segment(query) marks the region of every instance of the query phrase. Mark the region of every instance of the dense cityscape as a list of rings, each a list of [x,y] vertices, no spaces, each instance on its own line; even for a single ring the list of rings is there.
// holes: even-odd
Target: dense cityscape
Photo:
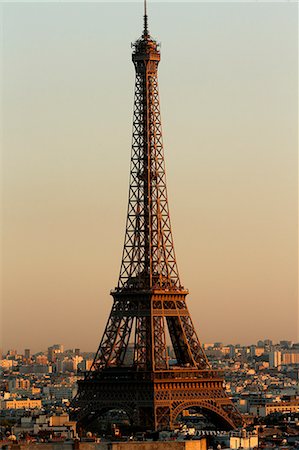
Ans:
[[[225,345],[220,342],[202,345],[213,368],[223,370],[225,375],[225,391],[242,414],[246,430],[241,432],[221,433],[210,424],[200,419],[200,415],[191,409],[181,416],[176,429],[172,434],[181,439],[194,439],[205,434],[225,446],[226,440],[238,439],[238,447],[275,446],[279,444],[293,446],[298,445],[299,437],[298,429],[299,419],[299,344],[284,340],[274,344],[271,340],[261,340],[251,346],[233,345]],[[1,370],[0,402],[1,410],[1,442],[24,441],[31,441],[43,442],[79,439],[75,421],[70,420],[71,410],[70,403],[77,391],[77,382],[91,366],[94,357],[93,353],[82,352],[78,349],[64,349],[63,344],[54,344],[45,351],[33,353],[27,348],[22,353],[12,348],[2,355],[0,364]],[[131,436],[126,436],[126,419],[120,411],[115,411],[112,426],[102,421],[102,433],[90,431],[85,439],[96,440],[108,438],[141,439],[141,433]],[[170,364],[176,365],[172,348],[168,347]],[[165,437],[162,431],[155,439]],[[231,440],[230,447],[234,448]]]

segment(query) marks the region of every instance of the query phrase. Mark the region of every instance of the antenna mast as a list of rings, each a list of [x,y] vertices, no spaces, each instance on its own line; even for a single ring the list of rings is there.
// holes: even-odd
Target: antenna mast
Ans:
[[[144,31],[143,35],[145,36],[149,36],[148,29],[148,22],[147,9],[147,5],[146,0],[144,0]]]

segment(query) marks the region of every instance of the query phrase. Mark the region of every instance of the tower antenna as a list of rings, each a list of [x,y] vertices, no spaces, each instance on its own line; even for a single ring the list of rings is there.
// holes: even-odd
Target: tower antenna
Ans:
[[[148,36],[149,35],[148,30],[148,22],[147,9],[147,5],[146,0],[144,0],[144,30],[143,34],[144,36]]]

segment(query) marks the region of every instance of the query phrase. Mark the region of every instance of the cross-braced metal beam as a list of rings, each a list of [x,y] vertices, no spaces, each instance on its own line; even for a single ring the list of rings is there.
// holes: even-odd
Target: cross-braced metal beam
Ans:
[[[174,250],[167,195],[158,85],[158,66],[160,55],[158,43],[149,36],[146,19],[146,28],[141,38],[135,43],[132,57],[136,73],[133,121],[133,131],[128,209],[123,252],[118,284],[113,293],[113,306],[101,341],[91,369],[84,380],[79,383],[79,391],[72,405],[79,410],[79,421],[87,423],[91,415],[100,415],[108,409],[124,409],[139,427],[158,429],[173,428],[178,416],[184,408],[195,406],[205,412],[224,428],[232,428],[241,423],[240,415],[223,389],[223,380],[210,366],[195,330],[186,303],[187,291],[181,285]],[[172,343],[176,365],[170,365],[168,347]]]

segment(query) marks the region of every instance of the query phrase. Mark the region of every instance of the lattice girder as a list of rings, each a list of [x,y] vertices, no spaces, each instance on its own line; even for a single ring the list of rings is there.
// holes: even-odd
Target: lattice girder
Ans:
[[[210,367],[207,359],[196,334],[186,303],[186,296],[188,291],[180,290],[167,291],[163,290],[145,291],[130,291],[113,291],[114,302],[110,316],[92,367],[94,371],[100,370],[106,367],[115,367],[122,366],[126,357],[130,336],[133,336],[133,358],[131,362],[132,366],[139,370],[157,370],[169,368],[168,344],[166,340],[167,330],[175,353],[178,365],[202,369]]]
[[[174,250],[168,205],[163,148],[157,73],[160,56],[156,42],[149,39],[145,42],[136,42],[133,57],[136,73],[133,120],[133,131],[130,178],[129,198],[126,229],[122,261],[119,279],[118,288],[129,288],[133,286],[145,289],[161,287],[181,288]]]
[[[142,429],[173,429],[178,416],[184,408],[195,407],[206,412],[219,426],[229,429],[241,425],[241,417],[230,399],[226,396],[223,386],[223,378],[211,368],[194,328],[186,302],[187,291],[181,285],[175,256],[169,212],[166,181],[158,84],[158,65],[160,58],[158,44],[149,36],[145,25],[144,35],[135,43],[132,57],[136,73],[134,103],[129,195],[124,245],[118,285],[112,292],[113,306],[91,369],[78,384],[78,393],[72,403],[77,413],[77,419],[81,425],[111,409],[122,409],[126,411],[131,421]],[[176,361],[170,361],[168,347],[172,343]]]

